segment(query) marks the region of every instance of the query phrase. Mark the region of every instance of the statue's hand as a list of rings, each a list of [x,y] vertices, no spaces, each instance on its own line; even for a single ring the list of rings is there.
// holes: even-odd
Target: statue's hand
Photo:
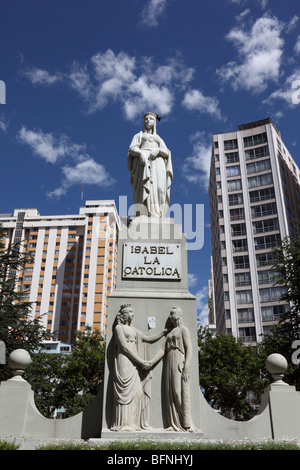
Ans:
[[[189,371],[184,369],[183,368],[182,377],[183,381],[186,382],[189,380]]]
[[[149,158],[152,160],[154,160],[159,155],[160,151],[160,150],[158,147],[157,149],[153,149],[150,154]]]
[[[143,363],[142,367],[144,370],[148,370],[152,367],[152,363],[149,361],[144,361],[144,363]]]

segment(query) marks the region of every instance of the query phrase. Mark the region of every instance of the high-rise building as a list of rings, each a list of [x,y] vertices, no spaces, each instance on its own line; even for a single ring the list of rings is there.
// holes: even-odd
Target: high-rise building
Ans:
[[[300,220],[300,183],[299,169],[283,142],[279,131],[270,118],[238,126],[238,131],[213,135],[213,141],[209,191],[212,247],[213,283],[214,295],[209,298],[214,301],[217,331],[232,333],[236,337],[241,337],[246,344],[258,343],[264,334],[268,334],[271,325],[275,323],[288,307],[281,299],[283,288],[274,284],[274,273],[272,269],[274,253],[273,248],[278,240],[293,233],[295,220]]]
[[[5,214],[0,215],[0,222],[6,231],[6,243],[15,242],[21,242],[21,250],[30,253],[33,262],[17,275],[17,290],[22,291],[29,291],[26,300],[33,302],[32,317],[41,316],[44,328],[56,334],[57,339],[68,344],[73,344],[77,330],[82,330],[88,325],[106,334],[107,314],[107,297],[115,287],[117,255],[117,245],[120,222],[114,200],[102,201],[95,201],[87,201],[85,207],[81,207],[78,215],[41,216],[37,209],[16,209],[13,215]]]

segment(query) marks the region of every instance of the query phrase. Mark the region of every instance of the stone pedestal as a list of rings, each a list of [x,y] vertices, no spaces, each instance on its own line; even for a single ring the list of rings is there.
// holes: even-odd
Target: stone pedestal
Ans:
[[[115,351],[115,346],[113,333],[115,320],[122,304],[130,304],[134,313],[133,326],[140,331],[150,336],[156,334],[166,328],[166,324],[172,307],[177,306],[183,310],[183,322],[190,335],[192,346],[192,356],[190,372],[190,397],[192,421],[200,434],[200,396],[198,364],[196,299],[188,290],[188,278],[186,240],[180,224],[175,224],[173,219],[154,219],[146,217],[138,217],[120,232],[118,251],[117,285],[113,293],[109,296],[108,307],[107,342],[103,408],[102,437],[113,437],[120,434],[127,436],[132,433],[117,433],[110,430],[112,424],[114,409],[113,376]],[[150,372],[150,390],[149,417],[150,433],[166,432],[167,426],[164,363],[164,357]],[[165,342],[165,335],[156,342],[150,345],[150,359],[161,349]],[[175,436],[179,434],[171,430],[167,435]],[[195,433],[183,433],[187,436]],[[146,435],[143,430],[140,435]]]

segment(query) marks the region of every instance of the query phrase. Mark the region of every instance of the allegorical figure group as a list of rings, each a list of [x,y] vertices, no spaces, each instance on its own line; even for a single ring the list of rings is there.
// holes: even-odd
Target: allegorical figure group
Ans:
[[[192,422],[190,406],[190,379],[189,374],[192,351],[190,336],[188,329],[183,325],[183,311],[178,307],[173,307],[169,315],[170,329],[166,329],[152,336],[148,336],[132,326],[132,322],[134,315],[131,305],[122,305],[118,314],[114,331],[114,342],[115,346],[113,386],[114,392],[114,415],[111,430],[116,431],[134,431],[149,428],[149,403],[151,399],[151,376],[157,363],[164,357],[165,393],[166,412],[168,423],[168,430],[194,432],[195,428]],[[163,346],[154,357],[150,359],[150,345],[165,336],[165,340]]]

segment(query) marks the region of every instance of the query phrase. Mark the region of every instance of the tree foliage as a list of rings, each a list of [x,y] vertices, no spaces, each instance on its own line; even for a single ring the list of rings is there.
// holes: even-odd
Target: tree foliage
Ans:
[[[85,409],[92,401],[97,394],[103,380],[104,373],[105,351],[105,341],[98,329],[93,331],[90,327],[86,327],[84,332],[77,332],[76,342],[70,354],[39,353],[34,355],[32,365],[27,369],[26,376],[35,393],[36,404],[39,410],[44,416],[49,418],[54,416],[55,410],[61,408],[65,410],[64,417],[69,417],[74,415]]]
[[[265,337],[259,346],[260,354],[265,357],[274,352],[280,353],[287,359],[289,366],[285,376],[285,381],[291,385],[295,385],[297,390],[300,390],[300,372],[299,365],[293,363],[291,359],[294,351],[293,346],[294,342],[300,339],[300,240],[300,226],[298,222],[295,226],[294,234],[284,238],[279,246],[275,248],[276,258],[272,267],[277,274],[275,279],[276,285],[283,287],[285,291],[281,298],[289,305],[288,309],[280,318],[277,324],[272,327],[270,335]]]
[[[17,285],[18,273],[24,271],[28,265],[33,265],[32,257],[28,253],[23,251],[21,243],[10,243],[6,246],[5,239],[5,231],[0,223],[0,339],[5,342],[7,355],[8,355],[14,350],[20,348],[24,349],[31,353],[39,347],[40,342],[44,339],[49,338],[49,334],[45,330],[42,325],[39,317],[32,315],[32,310],[33,302],[28,302],[28,291],[18,290]],[[11,374],[8,368],[0,367],[0,380],[6,380]]]
[[[292,341],[299,338],[300,324],[300,248],[300,225],[298,225],[295,230],[294,234],[283,239],[280,246],[275,249],[276,257],[273,267],[277,273],[275,280],[277,285],[281,286],[286,290],[281,299],[281,300],[285,300],[290,306],[289,310],[284,314],[280,320],[280,333],[284,335],[287,339]]]
[[[199,373],[200,385],[203,389],[204,397],[213,408],[217,409],[223,414],[227,416],[233,416],[237,420],[248,420],[255,412],[257,406],[260,402],[260,396],[267,383],[267,377],[263,374],[264,366],[256,348],[244,346],[243,342],[240,339],[236,340],[233,336],[222,333],[218,333],[214,336],[209,329],[200,327],[198,332],[199,358]]]

